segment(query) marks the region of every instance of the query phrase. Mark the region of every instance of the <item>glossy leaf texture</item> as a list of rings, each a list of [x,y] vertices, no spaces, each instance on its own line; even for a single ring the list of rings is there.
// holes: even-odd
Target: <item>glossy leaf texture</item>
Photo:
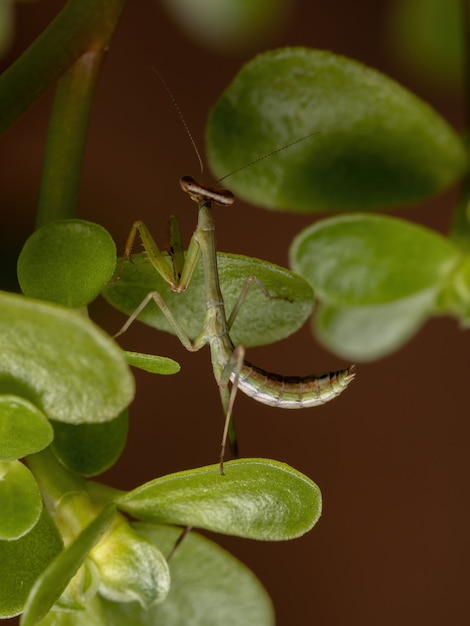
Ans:
[[[114,242],[108,232],[100,225],[82,220],[72,219],[54,221],[35,231],[25,243],[18,259],[18,279],[23,292],[26,296],[49,301],[69,307],[79,307],[86,306],[95,299],[112,276],[115,267],[116,249]]]
[[[228,462],[224,465],[225,475],[220,474],[219,464],[176,473],[149,482],[115,499],[119,508],[142,521],[192,526],[221,533],[253,539],[277,541],[295,538],[309,531],[319,519],[321,512],[321,494],[317,485],[304,475],[285,464],[271,460],[261,459],[245,459]]]
[[[108,336],[85,317],[62,307],[2,292],[0,296],[0,351],[2,358],[0,365],[0,390],[4,393],[14,393],[26,398],[41,409],[51,419],[75,424],[103,422],[114,418],[132,401],[135,383],[119,348]]]
[[[93,547],[98,543],[112,524],[116,511],[113,505],[109,503],[91,523],[82,530],[78,537],[56,556],[37,579],[28,597],[20,622],[21,626],[33,626],[47,614],[65,589],[67,585],[84,561]]]
[[[52,448],[57,458],[71,471],[85,477],[95,476],[102,473],[114,465],[124,449],[127,438],[128,428],[128,411],[124,410],[118,417],[103,423],[95,423],[69,424],[62,422],[53,421],[54,437]]]
[[[180,371],[180,367],[178,363],[171,358],[136,352],[124,351],[124,356],[128,364],[139,369],[152,373],[164,375],[171,375]]]
[[[220,283],[228,317],[248,277],[254,274],[275,298],[268,298],[253,284],[236,318],[230,333],[235,344],[242,344],[247,347],[268,344],[283,339],[299,329],[310,315],[313,308],[313,292],[306,281],[285,269],[270,263],[247,257],[223,253],[218,253]],[[111,284],[104,290],[103,295],[109,303],[130,316],[149,292],[155,290],[159,292],[176,318],[191,338],[195,338],[203,328],[206,311],[203,268],[200,262],[187,291],[180,294],[173,293],[148,261],[145,254],[133,255],[133,264],[126,263],[120,280]],[[154,327],[174,334],[174,330],[156,305],[152,301],[137,318]]]
[[[20,613],[23,609],[27,597],[33,584],[37,578],[51,561],[63,548],[62,537],[44,507],[36,525],[26,534],[15,541],[0,541],[0,617],[11,617]]]
[[[38,521],[43,507],[42,499],[37,482],[27,467],[17,460],[10,462],[0,462],[0,540],[16,540],[31,531]]]
[[[329,348],[346,359],[369,360],[386,354],[403,344],[421,325],[434,310],[440,293],[448,281],[452,279],[461,261],[461,253],[454,243],[437,233],[423,227],[393,217],[356,214],[323,220],[306,229],[294,239],[290,252],[291,266],[312,284],[322,304],[314,322],[319,339]]]
[[[303,48],[285,48],[264,53],[247,63],[222,95],[211,112],[206,132],[209,164],[218,178],[230,174],[230,187],[239,197],[267,208],[308,212],[333,209],[365,210],[411,203],[436,194],[461,176],[468,165],[463,143],[443,119],[425,103],[386,76],[355,61],[327,52]]]
[[[145,611],[136,604],[121,605],[104,601],[103,605],[108,622],[116,626],[126,626],[130,624],[138,624],[142,626],[153,626],[158,623],[168,626],[231,626],[274,626],[273,610],[269,597],[259,581],[248,568],[216,544],[192,531],[177,549],[170,561],[171,584],[170,593],[163,603]],[[134,527],[166,554],[170,552],[181,533],[181,529],[137,523]],[[61,622],[57,626],[63,626]]]
[[[0,461],[10,461],[21,458],[39,451],[46,447],[53,440],[53,430],[46,416],[35,406],[21,397],[6,394],[0,396]]]

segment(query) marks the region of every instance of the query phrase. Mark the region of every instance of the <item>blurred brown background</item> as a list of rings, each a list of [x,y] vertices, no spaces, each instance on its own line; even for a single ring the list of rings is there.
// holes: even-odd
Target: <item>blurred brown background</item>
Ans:
[[[281,459],[312,477],[323,490],[325,512],[315,530],[298,540],[276,544],[214,537],[254,570],[273,597],[279,626],[404,626],[467,625],[470,606],[468,561],[470,508],[467,502],[469,429],[467,397],[469,378],[467,337],[452,319],[433,319],[404,349],[390,357],[357,367],[357,380],[339,400],[317,410],[293,412],[270,409],[239,395],[236,406],[242,455]],[[81,216],[104,224],[121,248],[133,219],[143,218],[163,244],[168,213],[178,212],[188,239],[195,222],[195,208],[179,190],[178,179],[183,173],[199,174],[195,156],[175,112],[151,67],[156,66],[170,85],[201,149],[206,113],[242,63],[258,51],[285,45],[305,45],[344,54],[380,69],[431,102],[459,131],[463,129],[463,112],[456,92],[417,79],[390,54],[385,30],[390,2],[383,0],[321,2],[316,0],[300,0],[276,35],[249,49],[230,56],[203,48],[184,33],[156,0],[130,0],[109,51],[94,105],[81,190]],[[189,355],[176,339],[136,325],[121,340],[126,348],[171,356],[183,364],[181,373],[167,379],[138,374],[138,395],[133,407],[128,447],[117,465],[104,478],[115,487],[128,488],[165,473],[216,462],[223,420],[207,351]],[[51,98],[50,92],[0,139],[0,196],[2,235],[2,288],[14,288],[8,268],[32,228]],[[216,215],[220,250],[248,254],[286,265],[289,240],[311,219],[268,213],[241,203]],[[344,363],[315,345],[307,327],[295,337],[272,347],[249,351],[249,359],[268,369],[292,374],[340,368]],[[64,3],[50,0],[17,5],[16,41],[2,64],[6,66],[31,42]],[[404,216],[445,232],[456,189],[435,200],[400,213]],[[102,303],[93,307],[94,318],[112,333],[124,319]]]

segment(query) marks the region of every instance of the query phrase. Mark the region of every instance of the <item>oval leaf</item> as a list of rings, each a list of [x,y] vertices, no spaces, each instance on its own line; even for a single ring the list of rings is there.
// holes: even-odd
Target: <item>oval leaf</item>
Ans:
[[[100,225],[83,220],[74,219],[54,221],[35,231],[27,240],[18,258],[18,279],[23,293],[30,297],[53,302],[69,307],[83,307],[93,301],[111,278],[115,268],[116,252],[115,244],[108,232]]]
[[[21,620],[21,626],[33,626],[48,613],[55,602],[60,596],[91,550],[101,539],[113,522],[116,510],[114,505],[108,504],[94,520],[79,534],[77,538],[55,557],[36,581],[27,600]]]
[[[355,361],[369,361],[384,357],[399,348],[417,332],[431,313],[434,300],[434,296],[427,291],[416,296],[386,304],[364,307],[348,307],[320,306],[315,316],[313,324],[317,339],[332,352],[345,359]]]
[[[34,582],[50,562],[63,548],[62,538],[57,528],[44,507],[37,523],[30,532],[15,541],[0,541],[0,617],[7,618],[19,614],[23,609],[27,597]]]
[[[2,356],[0,363],[0,389],[5,393],[14,392],[26,397],[40,407],[49,418],[70,423],[87,423],[107,421],[116,417],[132,400],[134,391],[133,378],[118,346],[103,332],[85,317],[62,307],[2,292],[0,296],[0,352]]]
[[[176,626],[240,626],[273,626],[275,621],[272,605],[266,592],[259,581],[249,569],[215,543],[191,531],[187,536],[170,559],[171,583],[170,593],[164,602],[145,611],[135,603],[123,605],[104,601],[103,603],[108,619],[106,623],[116,626],[127,626],[132,623],[142,626],[153,626],[157,624]],[[181,533],[181,529],[137,523],[134,528],[166,554],[170,552]]]
[[[204,46],[222,50],[243,49],[250,44],[260,46],[260,39],[264,39],[281,20],[285,15],[288,5],[287,0],[219,0],[215,3],[211,0],[166,0],[164,3],[168,9],[188,31],[197,40]]]
[[[225,476],[220,475],[219,464],[177,473],[154,480],[116,499],[117,506],[140,520],[197,527],[226,534],[261,540],[283,540],[295,538],[310,530],[321,515],[321,494],[319,488],[310,479],[287,465],[272,460],[258,459],[244,459],[225,463]]]
[[[16,540],[30,531],[37,523],[43,507],[42,498],[36,480],[28,468],[18,461],[8,462],[0,462],[0,540]]]
[[[278,209],[305,211],[332,209],[363,210],[415,202],[438,192],[464,173],[467,161],[463,143],[442,118],[425,103],[387,77],[352,60],[326,52],[302,48],[287,48],[264,53],[245,65],[212,110],[206,133],[209,164],[218,178],[244,168],[230,176],[230,187],[239,196],[261,206]],[[253,167],[242,167],[253,162]],[[269,158],[261,158],[274,152]]]
[[[0,461],[9,461],[21,458],[39,451],[46,447],[53,440],[53,430],[46,416],[35,406],[22,398],[12,395],[0,395]]]
[[[180,365],[171,358],[142,353],[124,351],[124,355],[128,364],[148,372],[157,374],[166,375],[174,374],[180,371]]]
[[[255,275],[274,298],[267,298],[256,285],[251,286],[232,327],[230,334],[235,345],[241,344],[247,347],[266,344],[281,340],[299,329],[310,315],[313,307],[313,294],[310,286],[300,277],[279,266],[252,258],[218,252],[220,282],[228,317],[249,275]],[[126,263],[120,280],[108,286],[103,294],[110,304],[130,315],[151,291],[157,290],[190,338],[194,339],[203,328],[206,312],[203,269],[201,262],[197,267],[187,291],[183,293],[173,293],[148,261],[145,254],[133,256],[133,264]],[[175,334],[172,327],[156,305],[152,301],[140,314],[138,319],[156,328]]]
[[[83,424],[69,424],[53,421],[54,437],[52,448],[58,459],[70,470],[82,476],[90,477],[102,473],[112,466],[120,456],[125,446],[128,430],[128,411],[124,410],[117,418],[103,423]]]
[[[426,228],[390,216],[354,214],[323,220],[304,230],[294,239],[290,252],[291,267],[312,284],[321,301],[338,306],[362,306],[384,303],[405,298],[427,290],[436,293],[458,262],[460,254],[456,246],[443,236]]]

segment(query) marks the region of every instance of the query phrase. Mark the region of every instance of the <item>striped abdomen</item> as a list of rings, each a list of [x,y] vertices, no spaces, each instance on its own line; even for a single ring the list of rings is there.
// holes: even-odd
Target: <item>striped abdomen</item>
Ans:
[[[239,376],[238,388],[247,395],[262,403],[276,407],[292,409],[305,408],[322,405],[340,395],[353,379],[355,374],[351,372],[353,366],[337,371],[309,375],[304,377],[294,376],[284,376],[268,372],[245,361]],[[233,373],[231,377],[232,383],[235,376]]]

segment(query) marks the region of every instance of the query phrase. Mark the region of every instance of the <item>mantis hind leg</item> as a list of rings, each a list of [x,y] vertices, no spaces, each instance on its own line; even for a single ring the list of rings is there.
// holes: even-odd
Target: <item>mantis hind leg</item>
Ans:
[[[244,286],[243,286],[227,321],[227,329],[229,332],[252,285],[255,285],[269,300],[276,299],[285,300],[285,298],[281,296],[276,296],[272,295],[260,280],[254,275],[249,275],[246,280]]]
[[[233,458],[238,458],[238,442],[233,414],[233,408],[238,388],[238,383],[239,377],[244,361],[244,357],[245,351],[243,346],[238,346],[233,352],[229,360],[224,367],[219,383],[220,394],[225,416],[225,421],[221,444],[220,457],[220,473],[224,476],[224,470],[223,466],[227,442],[228,441]],[[232,387],[228,386],[233,374]]]

